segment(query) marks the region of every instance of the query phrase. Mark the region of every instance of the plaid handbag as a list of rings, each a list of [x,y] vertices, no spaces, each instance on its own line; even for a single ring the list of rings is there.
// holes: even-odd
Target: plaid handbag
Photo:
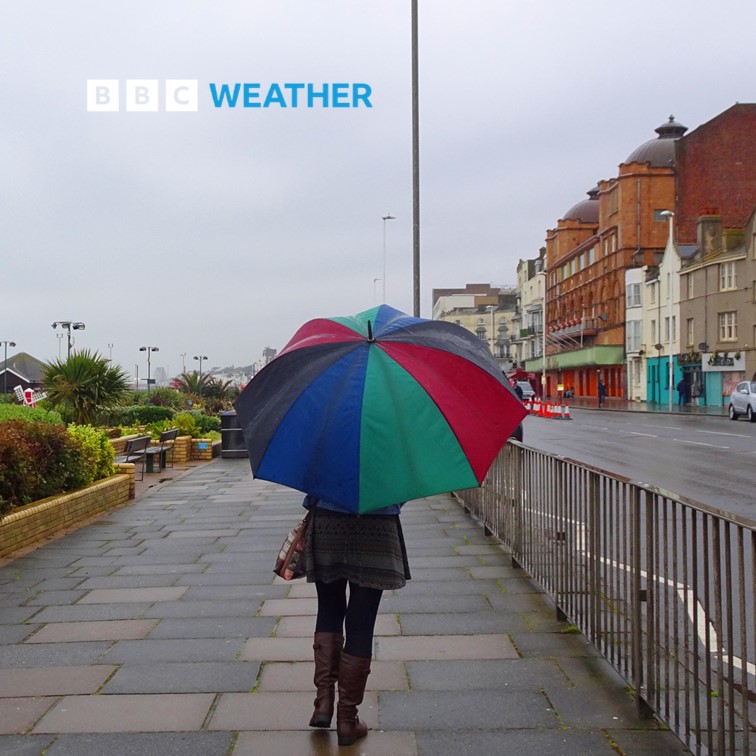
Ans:
[[[306,535],[312,512],[308,512],[304,519],[294,528],[290,531],[283,543],[275,563],[274,572],[283,579],[287,581],[303,577],[305,573],[305,562],[304,555]]]

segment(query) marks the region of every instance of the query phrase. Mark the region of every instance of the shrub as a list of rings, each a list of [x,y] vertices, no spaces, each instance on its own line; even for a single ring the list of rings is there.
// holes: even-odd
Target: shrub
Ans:
[[[0,515],[5,514],[11,507],[24,505],[33,501],[80,488],[88,484],[86,454],[80,442],[68,434],[64,426],[45,423],[10,420],[0,424]]]
[[[81,444],[84,454],[84,461],[87,468],[86,475],[87,481],[85,485],[111,476],[115,473],[114,462],[115,456],[113,446],[110,442],[107,433],[90,426],[73,424],[68,426],[68,433]]]
[[[29,422],[43,422],[53,424],[60,424],[63,422],[59,413],[38,407],[31,407],[15,404],[0,404],[0,423],[12,419],[23,420]]]
[[[174,388],[168,387],[158,387],[151,392],[150,400],[152,405],[159,406],[169,407],[175,410],[180,409],[185,406],[186,401],[186,397]]]
[[[213,415],[209,415],[199,410],[193,410],[188,413],[194,418],[200,433],[202,435],[212,431],[216,431],[220,432],[221,425],[219,416]]]
[[[172,409],[168,407],[147,405],[135,405],[123,409],[121,420],[119,424],[128,426],[145,425],[156,422],[172,419],[175,413]]]
[[[178,427],[180,436],[190,436],[194,438],[201,436],[200,431],[195,419],[190,412],[177,413],[173,419],[173,427]]]

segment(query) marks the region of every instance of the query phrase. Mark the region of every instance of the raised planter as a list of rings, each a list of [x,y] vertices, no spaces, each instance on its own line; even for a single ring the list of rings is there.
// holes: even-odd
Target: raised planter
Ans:
[[[16,509],[0,520],[0,558],[8,556],[21,549],[27,548],[60,532],[80,525],[95,515],[126,504],[130,498],[130,479],[128,474],[119,474],[97,482],[86,488],[37,501]]]
[[[215,441],[208,438],[191,439],[191,458],[195,460],[208,461],[220,454],[221,448],[221,440]]]

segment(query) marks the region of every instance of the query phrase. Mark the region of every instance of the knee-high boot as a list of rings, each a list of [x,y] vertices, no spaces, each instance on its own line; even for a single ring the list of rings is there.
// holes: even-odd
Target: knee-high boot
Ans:
[[[338,683],[339,697],[337,707],[337,728],[338,742],[340,746],[350,745],[367,734],[367,725],[358,718],[357,706],[362,703],[367,679],[370,672],[371,659],[342,653],[340,663]]]
[[[314,656],[315,666],[314,681],[317,691],[314,703],[314,712],[309,723],[310,727],[330,727],[334,711],[335,693],[335,687],[339,674],[339,666],[343,645],[344,638],[341,633],[317,632],[314,635]]]

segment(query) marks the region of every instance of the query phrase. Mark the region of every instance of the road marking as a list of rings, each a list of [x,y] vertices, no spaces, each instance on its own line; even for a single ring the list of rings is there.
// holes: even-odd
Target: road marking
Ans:
[[[704,606],[696,596],[696,592],[684,584],[671,578],[657,575],[651,575],[645,570],[641,569],[638,574],[647,581],[651,579],[657,583],[675,591],[684,608],[687,604],[687,613],[700,642],[706,647],[706,625],[709,629],[709,639],[708,650],[712,653],[721,655],[723,663],[729,666],[731,657],[733,668],[744,669],[748,675],[756,674],[756,665],[751,662],[745,662],[734,654],[730,657],[725,648],[719,646],[718,636],[713,622],[708,620]],[[556,520],[561,524],[565,522],[576,526],[575,543],[578,552],[590,558],[595,555],[586,548],[586,526],[584,522],[568,518],[560,518],[552,514],[527,506],[528,511],[548,520]],[[610,558],[598,555],[598,561],[612,568],[633,574],[633,568],[629,565]]]
[[[657,425],[649,423],[643,423],[639,425],[642,425],[646,427],[657,428],[665,429],[680,430],[680,426],[669,426]]]
[[[630,431],[629,430],[629,434],[632,435],[659,438],[658,434],[653,434]]]
[[[697,433],[706,434],[716,435],[731,436],[741,438],[751,438],[751,436],[746,434],[739,434],[723,432],[710,431],[698,430]]]
[[[678,442],[709,447],[716,448],[725,449],[729,449],[729,446],[725,446],[712,444],[701,442],[692,441],[685,439],[672,439]]]

